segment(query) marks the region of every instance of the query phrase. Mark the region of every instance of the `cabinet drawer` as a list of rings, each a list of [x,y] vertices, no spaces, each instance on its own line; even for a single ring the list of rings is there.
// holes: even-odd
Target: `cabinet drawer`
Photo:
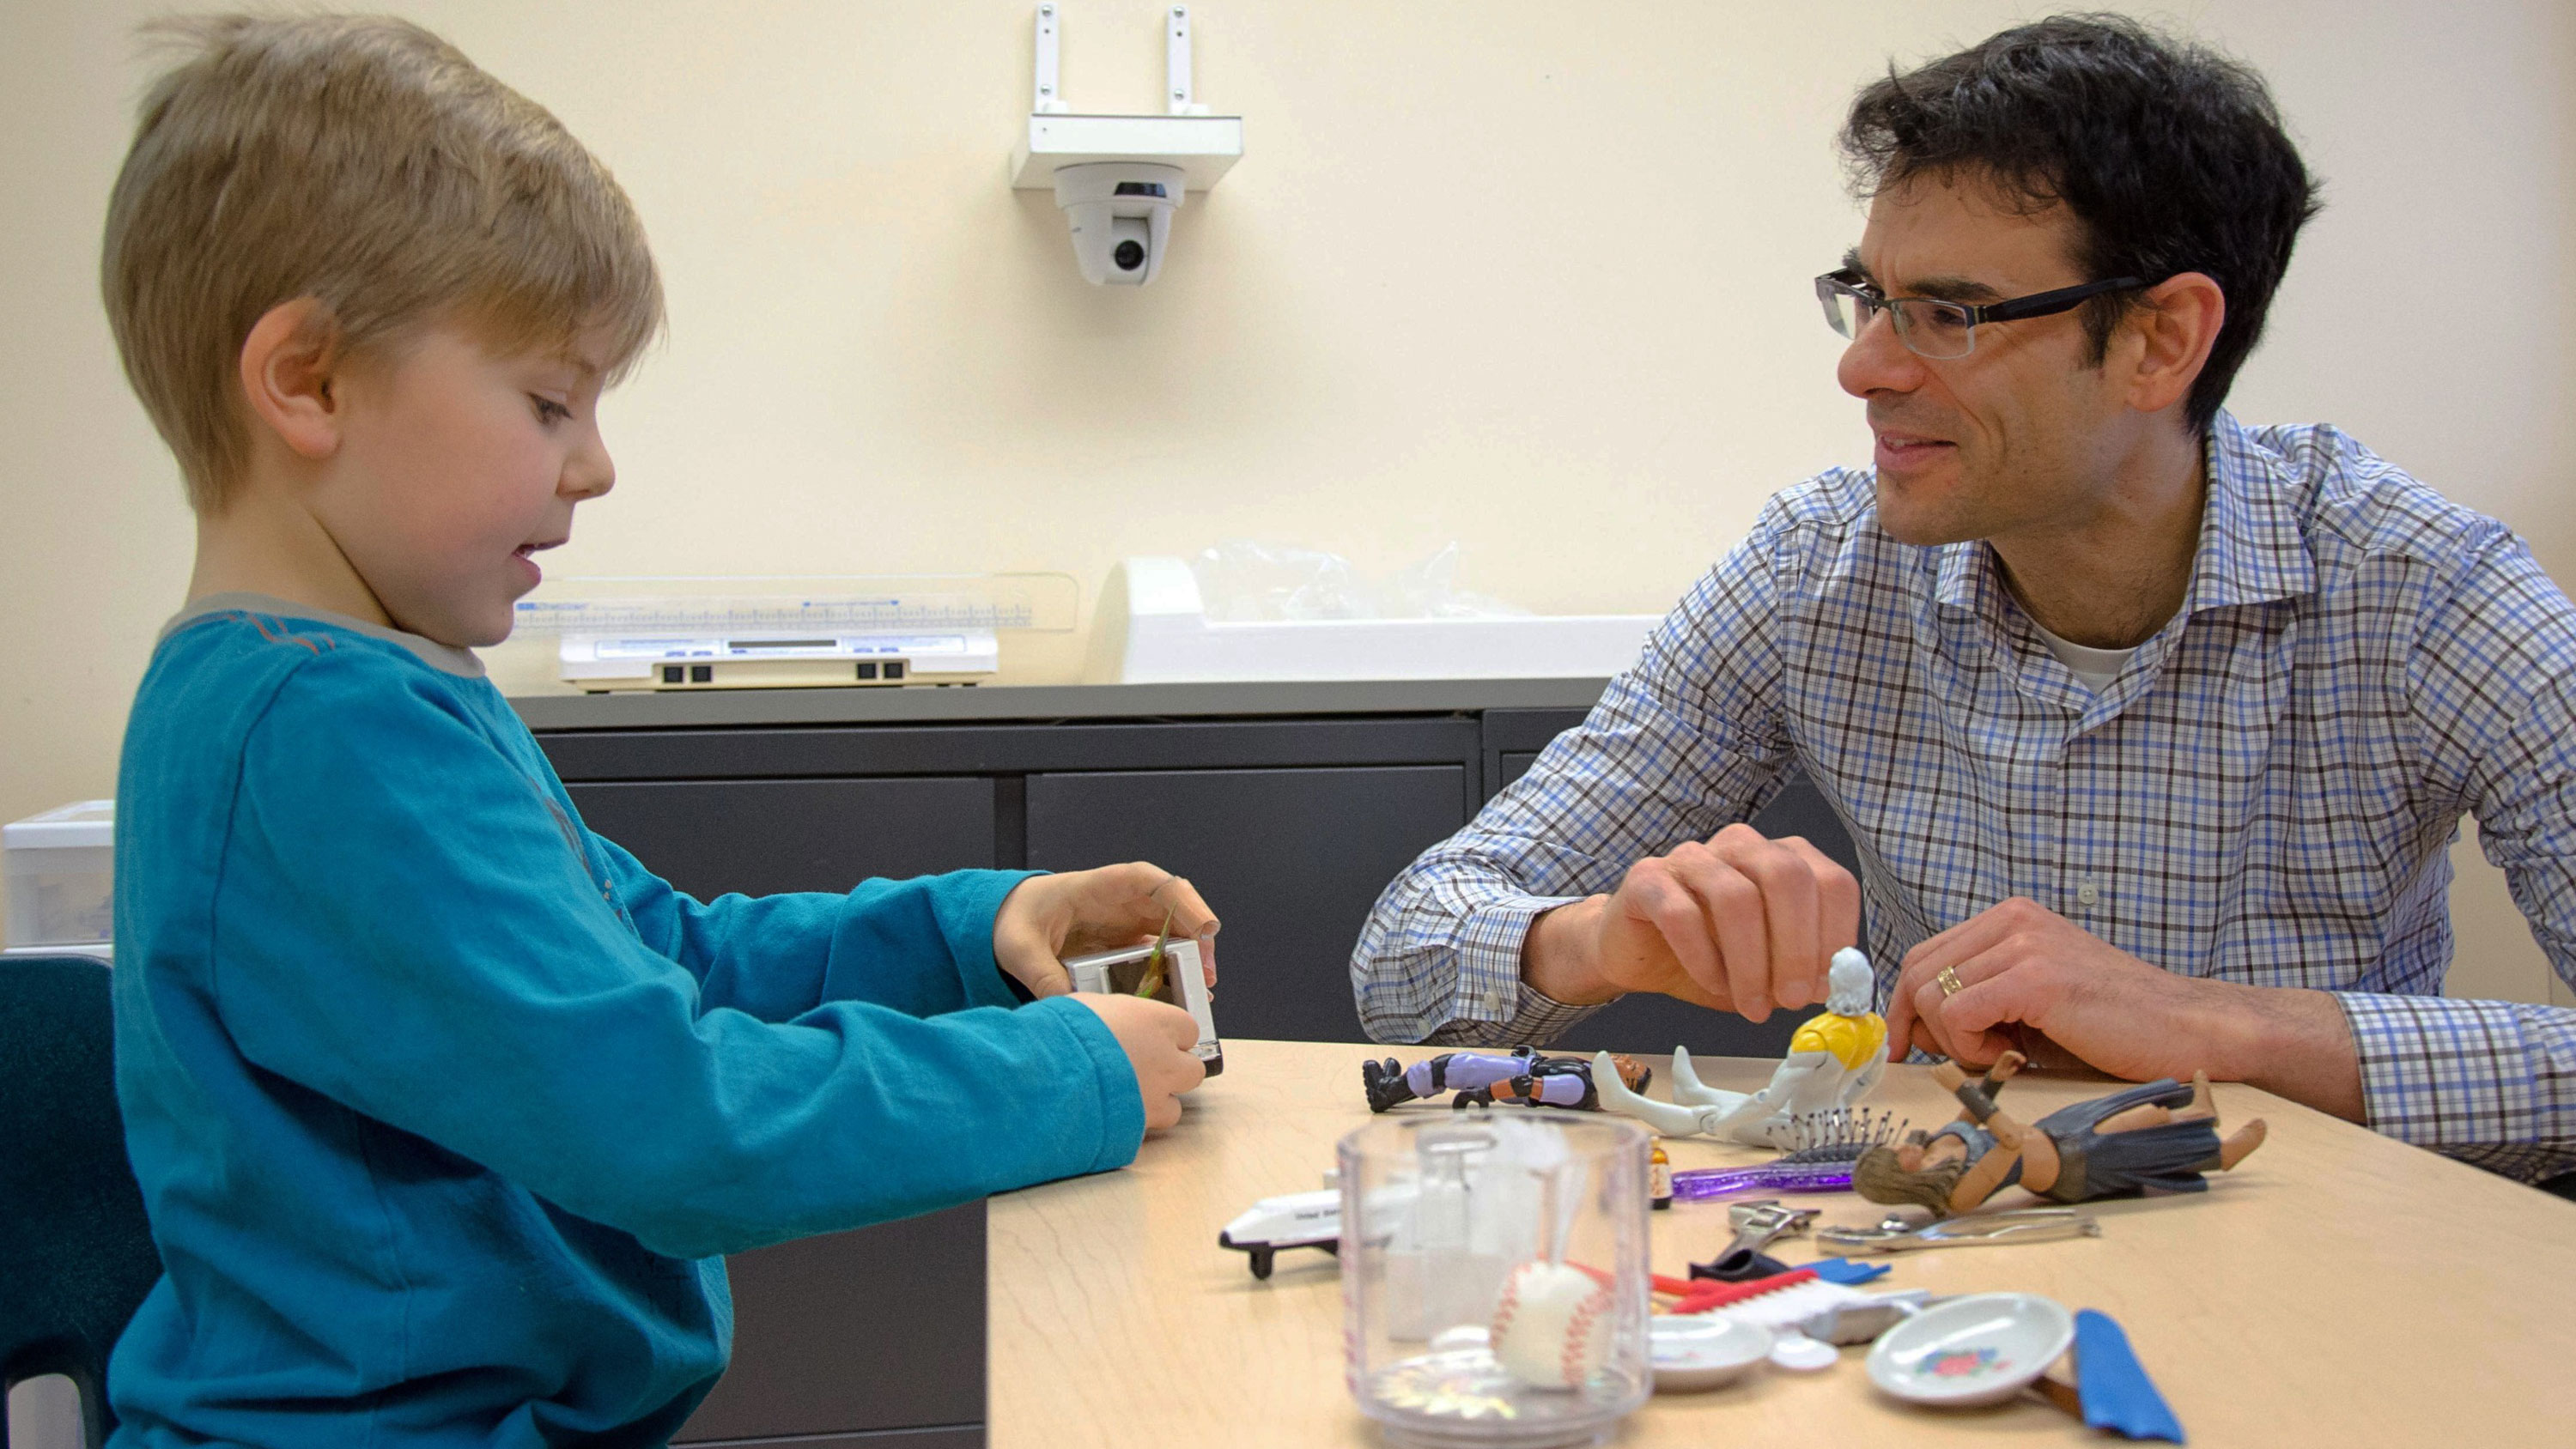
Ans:
[[[985,1416],[986,1328],[986,1210],[981,1200],[914,1219],[786,1243],[730,1257],[728,1271],[737,1310],[733,1364],[673,1442],[699,1443],[896,1430],[922,1430],[922,1445],[979,1442]]]
[[[1072,869],[1144,858],[1190,878],[1224,924],[1216,952],[1221,973],[1215,1012],[1220,1035],[1299,1040],[1363,1041],[1346,967],[1361,927],[1381,890],[1420,852],[1464,825],[1467,766],[1451,765],[1326,768],[1047,773],[1026,781],[1027,859],[1033,868]]]
[[[904,878],[962,868],[991,868],[996,864],[995,785],[988,778],[916,778],[633,782],[567,785],[569,793],[591,829],[622,846],[674,886],[702,899],[729,892],[845,891],[867,877]]]

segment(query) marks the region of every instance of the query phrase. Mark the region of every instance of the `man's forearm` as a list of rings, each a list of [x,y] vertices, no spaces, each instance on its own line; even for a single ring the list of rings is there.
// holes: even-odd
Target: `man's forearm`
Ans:
[[[2344,1009],[2331,994],[2321,991],[2208,981],[2201,984],[2214,990],[2211,1029],[2206,1039],[2219,1046],[2213,1075],[2240,1081],[2310,1107],[2358,1123],[2366,1120],[2359,1054]]]

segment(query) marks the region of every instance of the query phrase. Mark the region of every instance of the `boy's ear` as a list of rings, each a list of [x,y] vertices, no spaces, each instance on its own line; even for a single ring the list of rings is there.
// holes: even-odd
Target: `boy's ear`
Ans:
[[[273,307],[258,319],[245,340],[238,358],[239,376],[253,417],[297,455],[317,462],[336,453],[346,414],[334,386],[343,360],[335,322],[321,300],[306,296]]]

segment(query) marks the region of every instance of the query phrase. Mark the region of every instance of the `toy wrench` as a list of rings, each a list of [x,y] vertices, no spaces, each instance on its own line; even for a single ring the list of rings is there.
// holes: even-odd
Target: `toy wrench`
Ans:
[[[1893,1216],[1876,1225],[1832,1225],[1816,1231],[1817,1245],[1847,1253],[1888,1253],[1933,1248],[2045,1241],[2078,1236],[2100,1236],[2099,1221],[2070,1207],[2024,1209],[1938,1220],[1919,1226]]]

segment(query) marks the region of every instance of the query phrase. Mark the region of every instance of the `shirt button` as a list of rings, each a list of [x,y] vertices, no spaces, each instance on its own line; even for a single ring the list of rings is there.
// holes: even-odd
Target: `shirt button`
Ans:
[[[2094,881],[2087,880],[2080,883],[2076,892],[2076,899],[2082,906],[2091,907],[2099,903],[2101,893]]]

